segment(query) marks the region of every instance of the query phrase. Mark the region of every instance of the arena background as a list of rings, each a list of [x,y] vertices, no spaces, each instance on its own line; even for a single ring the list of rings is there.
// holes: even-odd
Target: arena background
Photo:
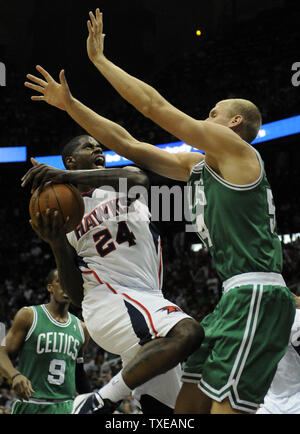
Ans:
[[[0,214],[0,320],[8,328],[17,310],[24,305],[38,304],[48,300],[43,279],[54,264],[49,247],[35,236],[28,222],[29,189],[20,189],[20,179],[30,166],[30,156],[57,155],[66,139],[83,132],[65,113],[41,103],[35,103],[30,100],[31,92],[23,86],[26,73],[34,73],[36,64],[40,64],[57,78],[60,69],[64,68],[73,94],[96,111],[124,126],[135,138],[155,144],[173,142],[177,139],[147,120],[120,98],[89,61],[86,52],[86,44],[88,11],[99,7],[104,14],[105,54],[116,64],[155,87],[178,108],[199,119],[205,118],[216,102],[222,99],[238,97],[251,99],[261,109],[264,123],[299,115],[300,87],[292,84],[292,66],[300,61],[299,2],[295,0],[189,0],[185,3],[173,0],[106,0],[73,2],[69,0],[61,2],[28,0],[21,4],[16,0],[0,3],[0,60],[6,67],[6,86],[0,86],[0,147],[27,146],[27,162],[0,164],[1,201]],[[163,239],[164,263],[164,293],[199,320],[212,310],[220,295],[220,283],[212,263],[205,249],[199,249],[199,239],[193,234],[184,234],[185,223],[186,222],[157,222]],[[300,231],[299,170],[299,149],[300,133],[266,142],[256,146],[263,157],[276,204],[278,231],[283,238],[284,276],[293,291],[300,294],[300,242],[297,235]],[[120,366],[118,359],[91,345],[85,365],[95,388],[107,381]],[[13,392],[5,380],[0,377],[0,411],[8,412],[14,399]],[[167,179],[150,173],[151,185],[176,185]],[[119,411],[133,413],[134,406],[130,400]],[[80,315],[80,310],[70,309]]]

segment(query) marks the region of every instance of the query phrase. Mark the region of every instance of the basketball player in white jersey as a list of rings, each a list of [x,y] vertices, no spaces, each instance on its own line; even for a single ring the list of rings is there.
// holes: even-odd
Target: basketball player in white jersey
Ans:
[[[48,212],[46,222],[39,217],[38,226],[34,228],[39,236],[50,244],[56,260],[61,285],[77,305],[82,304],[84,321],[91,336],[96,343],[107,351],[122,356],[123,370],[97,393],[79,395],[74,402],[73,413],[112,413],[120,400],[124,398],[135,388],[133,395],[140,402],[143,413],[172,414],[181,385],[180,378],[181,372],[180,363],[197,348],[203,337],[202,326],[182,311],[178,306],[164,298],[161,291],[162,275],[161,241],[151,222],[148,208],[141,199],[127,197],[127,192],[116,191],[108,186],[117,186],[120,177],[127,181],[128,186],[149,184],[147,176],[137,168],[105,169],[105,160],[100,144],[90,136],[85,135],[73,138],[63,149],[62,156],[67,171],[60,170],[32,161],[34,166],[23,178],[23,186],[32,183],[32,190],[49,180],[75,184],[81,192],[85,206],[84,216],[80,225],[66,237],[62,229],[57,227],[57,213]]]
[[[290,341],[285,354],[278,364],[277,370],[267,394],[264,399],[264,402],[255,414],[300,414],[300,296],[295,296],[296,306],[296,313],[291,332]]]

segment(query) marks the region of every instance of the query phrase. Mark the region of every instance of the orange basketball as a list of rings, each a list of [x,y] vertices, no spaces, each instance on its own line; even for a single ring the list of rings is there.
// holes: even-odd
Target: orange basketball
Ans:
[[[37,189],[32,195],[29,206],[29,212],[33,223],[36,223],[36,213],[39,212],[43,219],[47,209],[58,211],[59,222],[60,226],[64,225],[67,217],[69,216],[69,221],[67,225],[66,233],[70,232],[75,229],[77,225],[81,222],[84,212],[84,203],[82,197],[77,189],[73,186],[69,184],[60,184],[50,183],[39,193]]]

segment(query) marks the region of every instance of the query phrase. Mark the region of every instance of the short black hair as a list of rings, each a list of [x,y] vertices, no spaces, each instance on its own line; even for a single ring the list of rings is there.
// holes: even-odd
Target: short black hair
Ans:
[[[54,277],[54,275],[57,271],[57,269],[55,268],[51,270],[48,274],[46,278],[46,286],[53,283]]]
[[[68,169],[67,164],[66,166],[66,161],[69,156],[72,156],[74,152],[77,148],[82,143],[82,139],[89,137],[88,135],[80,135],[73,138],[65,144],[62,150],[62,158],[65,168]]]
[[[78,147],[80,144],[81,146],[81,141],[84,137],[88,137],[87,136],[86,134],[83,135],[74,137],[66,143],[61,152],[62,159],[64,164],[65,168],[68,169],[66,162],[68,157],[72,156],[74,152]]]

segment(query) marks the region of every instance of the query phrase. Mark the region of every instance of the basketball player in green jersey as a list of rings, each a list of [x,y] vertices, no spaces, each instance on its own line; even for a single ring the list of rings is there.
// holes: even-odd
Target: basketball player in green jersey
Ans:
[[[17,312],[12,325],[5,339],[5,346],[1,346],[0,359],[0,370],[7,379],[12,382],[12,386],[19,399],[13,405],[12,414],[70,414],[76,390],[80,393],[89,391],[89,384],[83,368],[83,351],[89,340],[89,336],[85,325],[75,316],[68,312],[70,300],[60,287],[57,270],[53,269],[49,274],[47,280],[47,289],[50,294],[50,303],[42,305],[24,307]],[[18,354],[18,371],[13,365],[9,357]]]
[[[152,87],[128,74],[107,59],[103,52],[102,15],[98,9],[95,14],[89,13],[87,49],[89,57],[101,73],[123,97],[143,114],[184,142],[205,152],[205,156],[196,152],[180,154],[172,154],[146,143],[138,141],[122,127],[95,113],[72,96],[62,69],[59,84],[42,67],[36,66],[43,78],[27,75],[30,81],[24,84],[42,95],[30,97],[35,101],[44,101],[65,111],[92,136],[105,146],[143,167],[164,176],[190,183],[190,205],[193,228],[210,251],[219,275],[223,281],[223,295],[214,312],[206,317],[202,324],[205,332],[205,338],[199,350],[190,357],[185,367],[183,377],[184,384],[178,397],[176,408],[177,413],[229,414],[254,413],[268,390],[277,366],[287,347],[295,313],[295,302],[281,275],[282,265],[281,245],[276,231],[275,210],[272,195],[260,156],[249,144],[256,138],[261,124],[260,110],[251,102],[243,99],[222,100],[211,110],[207,119],[202,121],[192,118],[176,108],[167,101]],[[58,183],[59,171],[51,170],[47,173],[43,165],[30,170],[30,177],[44,182],[55,178]]]

